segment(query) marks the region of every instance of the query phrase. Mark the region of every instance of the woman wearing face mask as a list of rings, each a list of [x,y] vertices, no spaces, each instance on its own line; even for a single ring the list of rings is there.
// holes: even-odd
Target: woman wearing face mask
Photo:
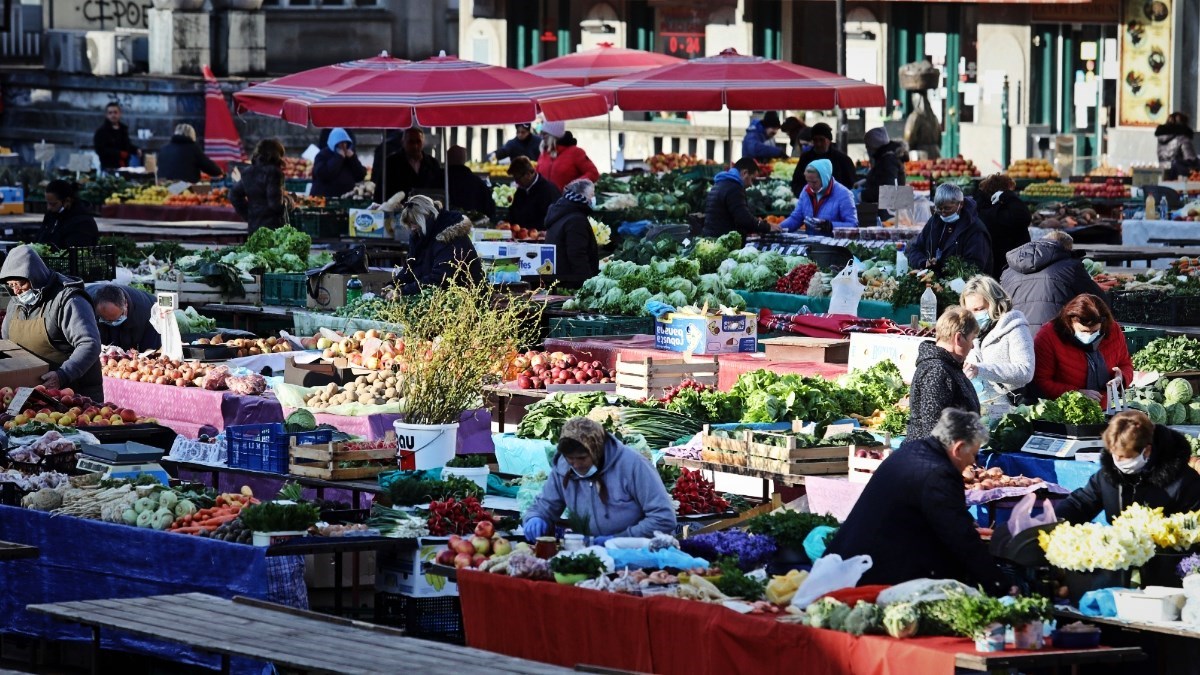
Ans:
[[[470,220],[459,212],[443,210],[441,204],[424,195],[417,195],[408,199],[401,212],[400,222],[411,230],[410,260],[394,274],[392,285],[403,295],[418,294],[423,286],[440,286],[453,276],[461,274],[475,283],[481,282],[484,276],[480,259],[470,237],[472,225]]]
[[[915,270],[931,269],[940,273],[947,258],[956,257],[974,265],[984,273],[990,274],[992,263],[992,244],[987,227],[978,219],[975,201],[964,196],[962,189],[947,182],[938,186],[934,196],[934,212],[920,233],[905,249],[910,267]]]
[[[599,544],[612,537],[651,537],[657,532],[673,534],[676,526],[675,510],[670,497],[651,461],[609,435],[600,424],[587,418],[577,417],[566,422],[560,435],[558,451],[552,460],[552,471],[539,497],[523,517],[523,532],[530,542],[541,536],[554,534],[554,525],[568,508],[572,514],[588,521],[588,535],[595,537],[594,543]]]
[[[804,170],[805,187],[800,191],[795,209],[779,226],[785,231],[793,231],[806,224],[814,228],[822,226],[834,229],[858,227],[857,211],[854,204],[854,198],[850,190],[834,180],[832,163],[827,159],[818,159],[811,162]]]
[[[23,245],[10,250],[0,269],[0,281],[6,285],[12,297],[0,328],[0,338],[10,340],[49,364],[49,371],[40,378],[47,389],[69,388],[96,401],[103,401],[103,386],[99,359],[101,343],[95,315],[82,281],[51,271],[30,245]]]
[[[1074,523],[1091,522],[1102,510],[1109,522],[1133,503],[1152,508],[1161,507],[1166,515],[1200,510],[1200,476],[1187,465],[1191,454],[1188,442],[1182,434],[1163,425],[1155,425],[1144,412],[1126,411],[1113,416],[1103,435],[1105,450],[1100,456],[1101,469],[1091,477],[1086,485],[1055,506],[1055,511],[1059,519]]]
[[[588,218],[592,211],[595,199],[593,182],[586,179],[578,179],[567,185],[561,198],[548,208],[545,222],[546,244],[556,246],[556,279],[563,287],[578,288],[587,280],[599,274],[599,247]]]
[[[1025,316],[1018,310],[1013,309],[1011,299],[996,280],[987,276],[979,275],[969,279],[960,296],[961,305],[972,313],[981,330],[963,366],[964,373],[970,378],[980,398],[984,416],[993,421],[1009,411],[1013,404],[1019,401],[1023,388],[1033,380],[1035,357],[1033,339]]]
[[[1036,394],[1042,398],[1054,399],[1069,391],[1078,391],[1107,407],[1107,382],[1118,377],[1124,382],[1132,381],[1133,369],[1124,335],[1107,305],[1098,296],[1081,294],[1066,304],[1056,319],[1039,330],[1034,341],[1036,363],[1033,384]]]
[[[955,408],[978,414],[980,408],[979,399],[974,387],[964,372],[963,364],[979,333],[979,327],[972,313],[961,306],[950,306],[939,318],[935,327],[936,343],[924,342],[920,344],[909,395],[910,407],[910,418],[907,431],[907,438],[923,438],[929,436],[946,408]]]

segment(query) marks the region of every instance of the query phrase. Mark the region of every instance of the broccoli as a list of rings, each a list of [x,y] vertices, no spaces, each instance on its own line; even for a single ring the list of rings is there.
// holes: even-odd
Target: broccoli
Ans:
[[[853,635],[860,636],[867,633],[878,634],[884,633],[883,620],[883,612],[876,604],[860,600],[850,612],[845,621],[845,630]]]
[[[809,605],[805,610],[808,625],[817,628],[840,630],[844,627],[845,622],[851,610],[847,605],[833,598],[824,597]]]

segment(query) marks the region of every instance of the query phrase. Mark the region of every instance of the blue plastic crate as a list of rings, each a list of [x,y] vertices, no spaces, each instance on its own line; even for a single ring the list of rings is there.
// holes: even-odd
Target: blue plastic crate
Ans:
[[[256,425],[237,425],[226,427],[226,439],[228,447],[228,463],[229,467],[284,474],[288,473],[290,439],[295,437],[297,444],[320,444],[332,442],[332,430],[323,430],[288,434],[281,422]]]

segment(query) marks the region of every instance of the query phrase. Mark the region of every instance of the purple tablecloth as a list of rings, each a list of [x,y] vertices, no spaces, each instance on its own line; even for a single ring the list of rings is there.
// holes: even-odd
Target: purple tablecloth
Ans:
[[[806,476],[805,481],[805,486],[810,512],[818,514],[831,514],[844,523],[867,484],[864,483],[852,483],[845,477],[833,478],[813,476]]]
[[[141,416],[154,418],[160,423],[189,438],[196,438],[201,426],[212,426],[219,430],[231,425],[272,423],[284,421],[283,409],[271,393],[263,396],[243,396],[224,391],[212,391],[194,387],[178,387],[137,382],[103,377],[105,400],[133,410]]]

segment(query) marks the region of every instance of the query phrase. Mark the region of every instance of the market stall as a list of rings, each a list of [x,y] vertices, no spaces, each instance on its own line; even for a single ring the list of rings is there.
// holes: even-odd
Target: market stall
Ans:
[[[274,398],[259,396],[245,396],[226,391],[217,391],[196,387],[177,387],[105,377],[104,382],[106,398],[136,410],[146,411],[145,415],[156,419],[162,424],[187,437],[195,438],[202,427],[209,426],[216,429],[223,429],[230,425],[282,422],[284,418],[282,408]]]

